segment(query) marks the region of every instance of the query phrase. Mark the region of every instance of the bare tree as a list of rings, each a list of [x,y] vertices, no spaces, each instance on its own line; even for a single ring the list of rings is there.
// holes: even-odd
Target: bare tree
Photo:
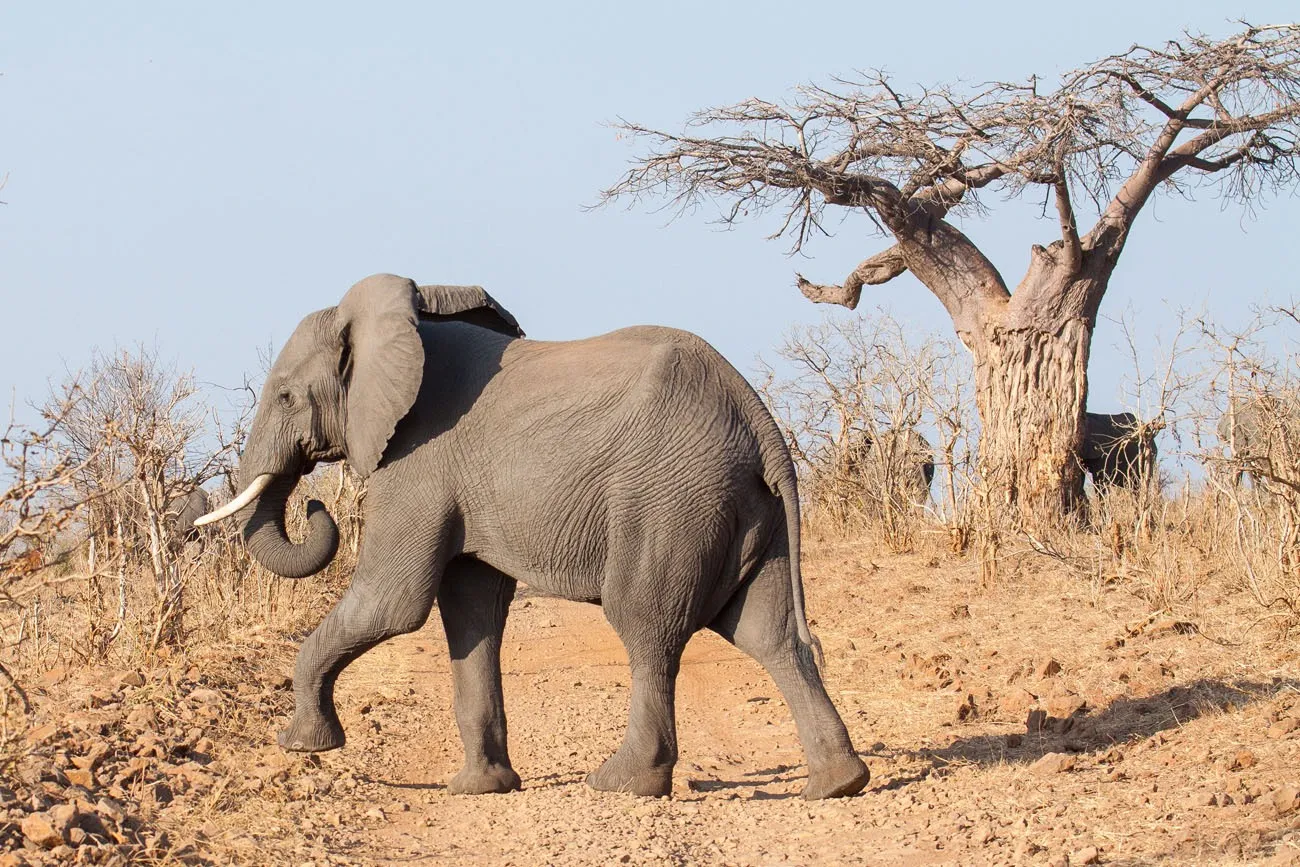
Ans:
[[[199,393],[192,376],[164,365],[155,351],[141,348],[94,355],[83,396],[57,429],[57,441],[82,464],[71,485],[79,498],[88,501],[89,558],[92,573],[99,553],[115,555],[122,577],[128,568],[145,567],[154,578],[157,607],[152,645],[177,640],[183,625],[183,579],[178,560],[180,541],[167,511],[172,502],[226,469],[235,444],[218,435],[219,444],[208,442],[210,409]]]
[[[45,426],[37,429],[19,426],[12,419],[0,437],[0,475],[5,479],[0,485],[0,604],[16,606],[28,582],[45,564],[45,557],[59,533],[74,517],[84,503],[64,495],[69,483],[113,440],[110,430],[97,450],[78,457],[57,445],[55,434],[77,407],[82,398],[81,386],[74,381],[66,386],[44,413]],[[0,663],[0,680],[17,695],[25,711],[30,709],[27,696],[9,671]],[[2,703],[7,710],[7,693]]]
[[[1203,183],[1250,207],[1261,195],[1296,184],[1300,109],[1300,25],[1249,27],[1222,41],[1192,34],[1158,47],[1136,46],[1064,75],[1056,89],[1043,90],[1036,76],[1023,83],[996,82],[975,88],[941,86],[907,93],[879,71],[828,86],[803,86],[782,104],[755,99],[697,113],[681,135],[623,122],[622,130],[649,143],[649,150],[601,200],[665,195],[682,211],[709,199],[727,200],[720,220],[729,224],[748,214],[773,210],[784,219],[774,236],[789,236],[798,251],[821,229],[827,204],[863,210],[894,245],[864,260],[840,286],[817,285],[799,276],[798,287],[811,300],[855,307],[863,285],[883,284],[909,270],[945,305],[960,338],[974,356],[977,404],[982,424],[980,471],[1024,523],[1052,523],[1075,507],[1090,344],[1100,302],[1140,209],[1161,188],[1186,195]],[[1014,196],[1037,195],[1054,206],[1060,237],[1032,248],[1030,266],[1013,292],[995,265],[947,218],[981,210],[981,194],[992,189]],[[1086,232],[1077,223],[1080,203],[1097,216]]]

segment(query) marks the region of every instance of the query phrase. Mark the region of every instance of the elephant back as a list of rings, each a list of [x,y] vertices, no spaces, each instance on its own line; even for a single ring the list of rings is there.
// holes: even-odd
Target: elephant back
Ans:
[[[427,320],[456,320],[468,322],[513,337],[525,337],[524,332],[513,315],[503,307],[480,286],[448,285],[426,285],[418,287],[420,309],[418,311],[419,318]]]

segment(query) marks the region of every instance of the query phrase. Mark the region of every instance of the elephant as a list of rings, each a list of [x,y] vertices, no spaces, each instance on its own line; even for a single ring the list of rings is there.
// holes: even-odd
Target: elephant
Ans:
[[[1300,483],[1300,400],[1277,395],[1260,393],[1249,398],[1233,400],[1217,425],[1218,436],[1227,448],[1237,468],[1236,477],[1248,472],[1256,482],[1272,478],[1293,485]]]
[[[882,498],[890,494],[901,503],[921,503],[928,499],[935,472],[933,449],[928,440],[913,427],[903,429],[889,428],[877,431],[874,436],[863,431],[853,441],[854,446],[847,456],[848,470],[854,477],[860,477],[871,494]]]
[[[1157,453],[1157,447],[1153,435],[1134,413],[1128,412],[1109,414],[1087,412],[1085,416],[1084,435],[1079,461],[1092,478],[1095,489],[1100,495],[1115,485],[1135,489],[1154,477]]]
[[[701,337],[671,328],[640,326],[566,343],[527,340],[517,322],[479,287],[420,287],[407,278],[378,273],[353,285],[336,306],[311,313],[297,326],[267,376],[239,465],[240,494],[201,522],[236,516],[252,556],[273,572],[292,578],[313,574],[329,564],[338,546],[338,529],[322,503],[308,502],[308,534],[296,544],[285,533],[285,502],[299,479],[319,462],[345,460],[368,483],[361,548],[349,588],[300,649],[294,675],[295,714],[277,739],[287,751],[324,751],[346,743],[332,695],[342,669],[378,642],[422,627],[436,600],[451,655],[454,712],[466,755],[449,786],[452,793],[507,792],[522,784],[509,759],[500,667],[501,637],[518,580],[547,595],[599,604],[627,651],[631,670],[630,709],[624,741],[586,780],[593,789],[666,797],[678,755],[673,692],[683,649],[694,632],[708,627],[763,664],[789,704],[809,765],[805,799],[855,795],[870,777],[821,681],[806,616],[799,567],[799,510],[794,468],[780,429],[750,384]]]
[[[173,541],[180,546],[202,539],[202,530],[194,525],[195,520],[210,512],[214,505],[208,492],[199,486],[186,493],[173,498],[165,510],[165,515],[169,522]]]

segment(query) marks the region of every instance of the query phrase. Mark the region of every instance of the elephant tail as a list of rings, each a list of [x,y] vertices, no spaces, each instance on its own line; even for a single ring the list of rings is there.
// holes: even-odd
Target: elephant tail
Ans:
[[[820,641],[812,633],[807,622],[804,591],[801,573],[801,528],[800,505],[795,468],[785,438],[770,412],[756,392],[750,387],[746,406],[750,424],[758,440],[763,469],[763,482],[782,500],[788,537],[788,553],[793,609],[798,640],[809,648],[818,667],[822,667],[824,658]]]

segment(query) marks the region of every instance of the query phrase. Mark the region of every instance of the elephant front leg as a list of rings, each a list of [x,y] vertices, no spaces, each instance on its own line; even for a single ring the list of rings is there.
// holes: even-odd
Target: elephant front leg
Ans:
[[[295,712],[289,726],[278,735],[278,742],[285,750],[312,752],[341,748],[346,739],[334,705],[334,684],[344,668],[366,651],[390,637],[418,630],[431,612],[442,570],[433,546],[426,557],[414,556],[408,540],[401,557],[385,556],[385,527],[376,527],[363,544],[352,584],[332,611],[303,644],[298,656],[294,678]]]
[[[457,558],[449,564],[438,594],[440,612],[449,647],[453,680],[453,697],[456,720],[465,751],[465,763],[447,787],[452,794],[500,793],[518,790],[522,784],[509,759],[500,662],[501,642],[509,607],[515,591],[516,580],[473,558]]]

